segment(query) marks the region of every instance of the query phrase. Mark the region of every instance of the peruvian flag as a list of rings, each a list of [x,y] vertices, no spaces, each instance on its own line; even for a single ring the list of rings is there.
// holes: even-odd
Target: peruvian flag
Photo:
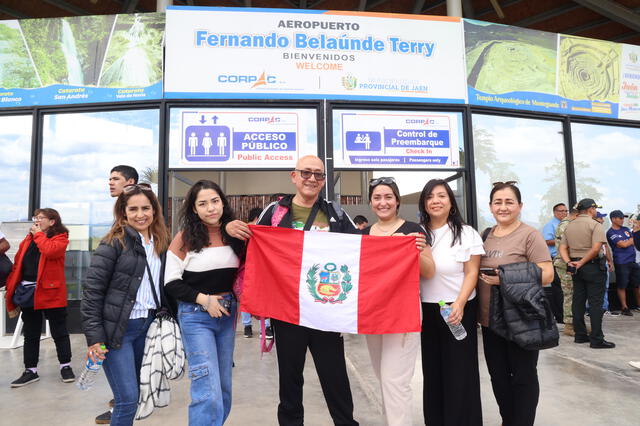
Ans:
[[[275,227],[251,225],[253,235],[248,246],[240,310],[259,316],[271,318],[320,330],[364,334],[378,334],[416,332],[421,331],[421,318],[419,290],[419,254],[412,236],[384,237],[298,230]]]

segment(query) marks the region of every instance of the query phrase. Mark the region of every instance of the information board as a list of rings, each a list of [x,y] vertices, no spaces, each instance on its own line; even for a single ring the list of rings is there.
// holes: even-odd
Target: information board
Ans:
[[[461,113],[441,113],[346,110],[336,110],[333,115],[334,133],[334,167],[365,168],[369,169],[384,168],[460,168],[460,153],[462,145]]]
[[[269,109],[186,109],[182,110],[172,110],[170,142],[170,168],[293,168],[299,157],[306,155],[317,155],[316,110],[305,109],[279,110]]]

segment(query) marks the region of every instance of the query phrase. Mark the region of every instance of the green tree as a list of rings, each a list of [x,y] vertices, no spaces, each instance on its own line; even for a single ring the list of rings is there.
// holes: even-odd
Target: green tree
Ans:
[[[544,223],[548,222],[552,214],[552,209],[554,205],[561,202],[568,203],[566,182],[567,180],[565,160],[561,159],[556,159],[553,164],[545,167],[545,176],[543,181],[551,184],[541,199],[541,203],[539,215],[539,222]],[[576,176],[576,189],[578,199],[585,197],[593,198],[597,200],[604,196],[596,187],[600,182],[589,174],[590,165],[584,162],[579,161],[574,163],[574,170],[579,171],[581,176]],[[572,207],[567,204],[570,209]]]
[[[16,88],[33,88],[39,86],[34,69],[18,29],[8,27],[10,26],[0,24],[0,87],[9,89]]]
[[[519,181],[517,173],[513,170],[514,164],[507,161],[500,160],[494,144],[494,137],[488,130],[476,127],[473,132],[474,142],[474,163],[476,171],[487,174],[490,183],[510,180]],[[489,210],[484,200],[478,200],[478,228],[481,230],[493,224]]]

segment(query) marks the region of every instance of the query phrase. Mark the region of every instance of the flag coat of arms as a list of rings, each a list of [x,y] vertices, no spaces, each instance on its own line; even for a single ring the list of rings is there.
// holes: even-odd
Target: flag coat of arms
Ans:
[[[421,330],[421,312],[419,292],[419,254],[413,236],[380,237],[376,236],[293,230],[285,228],[251,225],[252,237],[248,245],[241,302],[241,311],[319,330],[363,334],[379,334],[417,332]]]

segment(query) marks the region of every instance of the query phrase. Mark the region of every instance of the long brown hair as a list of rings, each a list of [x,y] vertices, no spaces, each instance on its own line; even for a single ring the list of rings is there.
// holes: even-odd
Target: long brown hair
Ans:
[[[156,196],[151,189],[138,185],[128,185],[123,192],[119,195],[114,206],[114,222],[110,230],[105,237],[104,241],[111,245],[114,240],[118,240],[123,246],[126,246],[124,237],[126,227],[128,226],[126,214],[126,207],[130,198],[136,195],[142,194],[149,200],[152,207],[154,216],[153,221],[149,228],[150,235],[154,238],[154,251],[159,255],[163,254],[168,248],[170,240],[169,233],[165,223],[161,207]]]
[[[35,209],[34,216],[41,214],[48,218],[49,220],[53,220],[54,224],[47,229],[46,234],[47,237],[50,238],[56,235],[64,233],[69,233],[68,229],[63,225],[59,212],[57,210],[50,208],[43,208],[39,209]]]

